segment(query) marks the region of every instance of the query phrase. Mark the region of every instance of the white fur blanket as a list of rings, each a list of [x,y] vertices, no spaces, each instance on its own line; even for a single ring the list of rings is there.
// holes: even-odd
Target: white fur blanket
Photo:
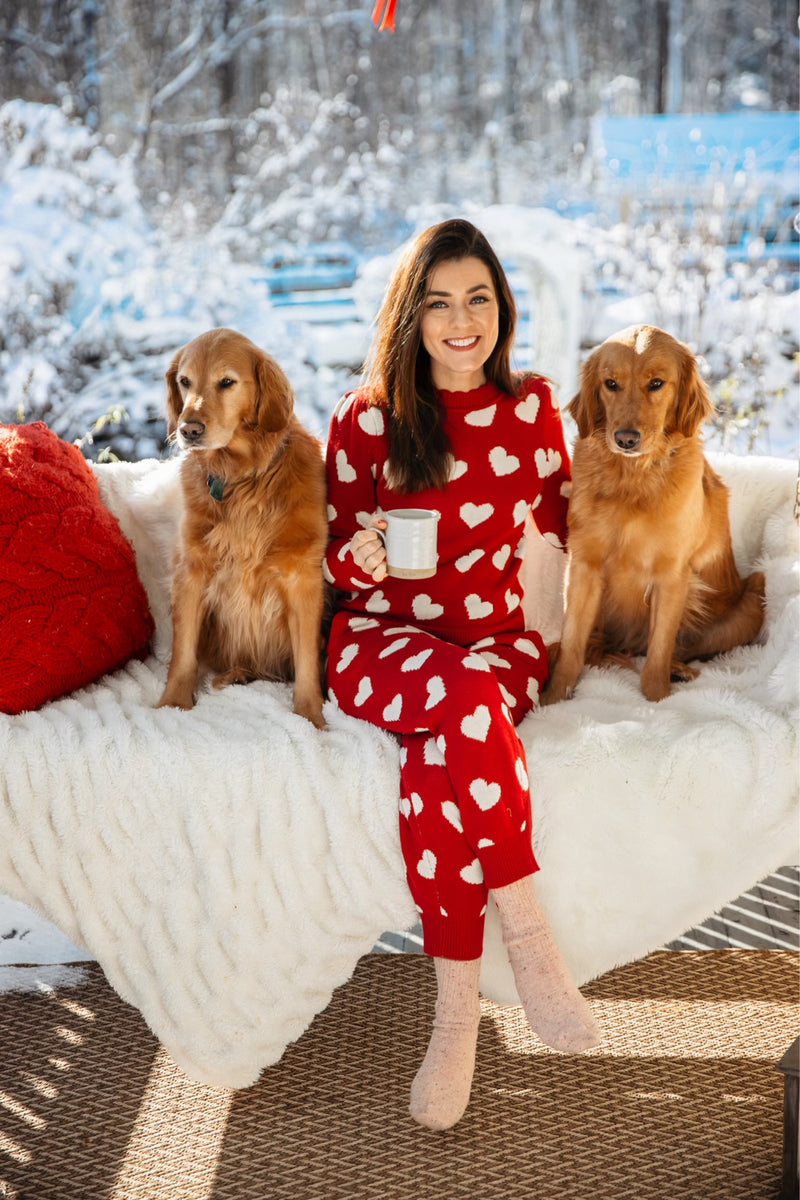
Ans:
[[[398,749],[391,737],[328,706],[326,733],[292,714],[289,687],[262,683],[215,692],[206,688],[192,713],[152,709],[163,687],[169,650],[167,559],[174,535],[175,465],[150,462],[96,468],[104,497],[132,541],[157,624],[155,654],[35,713],[0,717],[0,890],[40,912],[97,959],[121,997],[140,1009],[149,1026],[188,1074],[206,1083],[246,1087],[300,1035],[384,930],[407,928],[417,919],[404,879],[397,829]],[[643,701],[634,672],[590,670],[571,701],[529,715],[521,726],[533,787],[539,891],[571,969],[580,983],[651,951],[699,921],[779,865],[797,860],[798,548],[794,517],[795,467],[784,460],[715,458],[731,487],[734,543],[741,570],[760,565],[767,573],[768,622],[764,645],[745,648],[704,666],[700,677],[657,705]],[[527,559],[528,607],[551,634],[559,619],[557,566],[541,548]],[[491,909],[483,974],[484,993],[506,1004],[517,1000]]]

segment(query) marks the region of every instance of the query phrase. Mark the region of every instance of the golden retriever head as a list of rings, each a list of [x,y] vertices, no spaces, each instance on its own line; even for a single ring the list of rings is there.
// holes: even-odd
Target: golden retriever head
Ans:
[[[293,409],[293,394],[288,379],[275,360],[240,333],[227,328],[217,328],[200,335],[177,352],[166,373],[168,430],[182,448],[209,451],[236,447],[236,443],[258,431],[265,434],[279,433],[287,424]]]
[[[600,431],[604,433],[606,445],[613,453],[633,457],[650,454],[660,455],[668,450],[672,435],[691,438],[713,410],[695,359],[687,347],[665,332],[653,326],[631,326],[611,336],[589,356],[582,369],[580,390],[568,408],[577,423],[581,439]]]

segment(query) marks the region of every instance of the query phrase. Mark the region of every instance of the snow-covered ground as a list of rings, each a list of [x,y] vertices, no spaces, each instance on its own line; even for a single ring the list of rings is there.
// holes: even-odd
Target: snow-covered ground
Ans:
[[[175,349],[205,328],[234,325],[276,356],[294,384],[299,414],[309,428],[324,438],[334,402],[355,380],[369,345],[371,324],[398,249],[364,260],[351,294],[356,314],[338,325],[309,319],[307,310],[278,307],[271,302],[262,262],[239,262],[224,226],[198,235],[153,227],[140,201],[129,162],[114,158],[87,130],[69,123],[59,109],[13,101],[0,108],[0,422],[42,419],[64,437],[75,440],[106,416],[126,457],[158,456],[163,417],[163,374]],[[601,225],[590,217],[568,220],[548,210],[501,206],[480,210],[465,201],[459,208],[407,209],[404,223],[408,234],[457,211],[483,227],[510,268],[523,310],[532,309],[517,350],[518,365],[541,368],[559,383],[561,405],[568,403],[583,351],[625,325],[647,321],[669,328],[701,355],[714,396],[729,403],[731,415],[706,435],[709,447],[795,458],[800,451],[798,372],[800,294],[746,263],[731,271],[719,246],[687,246],[670,231]],[[84,954],[23,906],[0,896],[0,964],[79,961]]]

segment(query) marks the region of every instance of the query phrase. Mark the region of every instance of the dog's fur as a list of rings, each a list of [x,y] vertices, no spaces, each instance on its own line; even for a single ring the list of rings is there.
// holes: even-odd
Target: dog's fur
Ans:
[[[733,560],[728,513],[728,490],[704,458],[699,428],[712,411],[707,391],[689,349],[662,330],[642,324],[614,334],[590,355],[582,370],[580,390],[569,407],[580,431],[573,453],[573,482],[568,516],[569,558],[563,631],[544,704],[570,697],[584,666],[610,660],[630,665],[630,657],[646,655],[640,687],[646,698],[655,702],[669,695],[671,679],[693,679],[699,671],[687,664],[755,640],[763,624],[764,575],[756,572],[743,581]]]
[[[238,332],[214,328],[178,350],[166,374],[169,432],[185,453],[180,468],[184,513],[172,587],[173,647],[167,682],[158,706],[193,707],[200,662],[215,672],[214,686],[257,679],[294,679],[294,711],[323,729],[320,665],[324,588],[321,563],[328,536],[324,460],[320,442],[301,425],[293,410],[293,393],[288,380],[275,360]]]

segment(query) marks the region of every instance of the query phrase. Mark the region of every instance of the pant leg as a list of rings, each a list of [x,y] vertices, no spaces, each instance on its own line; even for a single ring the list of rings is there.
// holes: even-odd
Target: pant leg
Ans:
[[[410,889],[422,914],[426,952],[442,957],[473,958],[481,954],[487,890],[511,882],[538,869],[532,852],[530,798],[524,752],[513,725],[532,705],[536,659],[527,640],[523,649],[502,646],[502,667],[488,661],[493,653],[500,660],[501,650],[488,642],[477,654],[418,629],[375,618],[352,618],[338,613],[331,635],[328,672],[329,692],[343,710],[400,734],[402,744],[400,832]]]

